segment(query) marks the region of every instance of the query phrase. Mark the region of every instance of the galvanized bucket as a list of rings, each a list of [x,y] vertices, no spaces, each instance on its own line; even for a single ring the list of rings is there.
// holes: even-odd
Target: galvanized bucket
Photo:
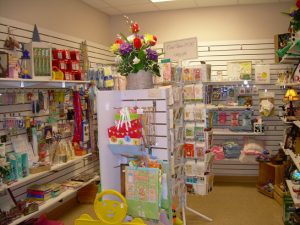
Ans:
[[[154,87],[153,82],[153,77],[152,73],[148,71],[141,70],[137,72],[139,73],[130,73],[127,77],[127,90],[147,89],[150,89]]]

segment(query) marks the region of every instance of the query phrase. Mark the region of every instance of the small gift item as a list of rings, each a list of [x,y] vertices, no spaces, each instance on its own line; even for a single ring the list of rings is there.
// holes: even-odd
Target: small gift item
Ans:
[[[115,123],[116,125],[109,128],[108,131],[109,140],[110,144],[131,145],[141,145],[142,131],[142,127],[140,119],[138,115],[134,109],[125,107],[116,114],[115,119],[116,117]]]
[[[185,137],[186,139],[190,139],[194,140],[195,136],[194,130],[195,128],[195,124],[186,124],[185,129]]]
[[[227,120],[227,116],[226,112],[219,112],[219,125],[226,125]]]
[[[182,75],[182,80],[185,82],[193,81],[193,77],[192,70],[191,68],[183,68]]]
[[[191,121],[195,120],[194,114],[195,108],[194,110],[195,106],[193,105],[187,105],[184,110],[184,120],[187,121]]]
[[[198,101],[203,101],[203,84],[195,84],[194,87],[194,99]]]
[[[186,101],[190,101],[195,99],[194,90],[194,85],[188,85],[184,86],[183,92],[184,94],[184,100]]]
[[[184,146],[184,156],[187,158],[194,158],[194,143],[185,143]]]
[[[194,108],[194,119],[197,121],[204,121],[206,116],[205,111],[205,106],[202,104],[196,104]]]
[[[211,153],[212,151],[215,155],[214,160],[219,161],[219,160],[223,160],[225,158],[223,148],[222,146],[213,146],[211,150]]]
[[[205,155],[205,144],[202,142],[196,142],[195,147],[195,152],[194,150],[196,158],[203,160]]]
[[[192,72],[193,78],[195,81],[202,81],[201,72],[200,68],[192,68]]]
[[[198,124],[195,125],[194,134],[194,138],[197,142],[198,141],[204,142],[204,125],[196,123]]]
[[[239,126],[239,121],[238,120],[239,116],[239,112],[232,112],[231,115],[231,126]]]

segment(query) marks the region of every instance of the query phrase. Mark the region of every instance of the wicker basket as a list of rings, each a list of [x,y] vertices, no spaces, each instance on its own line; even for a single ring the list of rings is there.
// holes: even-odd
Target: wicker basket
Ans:
[[[145,89],[149,89],[153,88],[153,78],[152,73],[148,71],[141,70],[137,73],[130,73],[127,77],[127,90]]]

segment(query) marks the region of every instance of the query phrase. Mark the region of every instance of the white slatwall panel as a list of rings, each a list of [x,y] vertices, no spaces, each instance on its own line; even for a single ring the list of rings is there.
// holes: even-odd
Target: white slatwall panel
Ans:
[[[98,156],[91,156],[87,158],[73,163],[57,171],[50,171],[43,176],[11,188],[13,194],[16,198],[18,200],[25,197],[27,186],[32,185],[33,183],[62,182],[81,173],[86,172],[90,173],[99,172],[99,161]],[[24,43],[31,42],[32,33],[33,29],[33,25],[30,25],[0,17],[0,51],[5,50],[3,46],[4,42],[7,37],[8,27],[9,26],[14,36],[19,42]],[[74,37],[57,33],[38,27],[40,36],[42,42],[51,43],[52,47],[63,49],[80,49],[80,43],[85,40]],[[97,43],[87,41],[88,47],[88,56],[92,66],[96,64],[111,64],[114,62],[113,57],[107,47]],[[0,105],[0,135],[8,133],[3,127],[4,115],[9,116],[33,116],[31,110],[31,103],[26,103],[24,104],[4,105]],[[46,121],[49,115],[49,111],[42,111],[34,116],[37,120]],[[12,151],[12,145],[9,141],[6,147],[7,152]],[[10,136],[26,135],[26,130],[21,130],[15,135]],[[38,90],[46,92],[48,91],[45,89],[38,89],[34,90],[30,89],[26,89],[26,92],[38,91]],[[97,129],[97,117],[95,113],[94,118],[95,129]],[[4,204],[3,198],[0,198],[0,202]],[[2,206],[0,203],[0,208],[4,208]],[[5,90],[0,90],[2,92]],[[11,90],[6,90],[10,92]]]
[[[0,17],[0,50],[5,50],[3,46],[8,33],[8,28],[9,26],[14,36],[20,43],[27,43],[31,42],[33,27],[33,25],[26,24],[16,21]],[[46,43],[50,43],[53,48],[64,49],[80,49],[80,43],[85,40],[82,39],[63,34],[58,33],[51,31],[38,27],[40,35],[41,41]],[[114,58],[110,51],[108,47],[100,44],[89,41],[87,40],[89,61],[91,62],[91,66],[94,66],[96,64],[110,64],[114,63]]]
[[[198,59],[193,61],[204,61],[208,64],[212,64],[212,76],[215,77],[220,70],[223,76],[227,77],[227,63],[234,61],[252,61],[253,67],[252,75],[254,80],[254,66],[261,63],[270,65],[271,71],[271,84],[267,85],[256,85],[260,91],[266,90],[275,92],[275,101],[276,107],[274,116],[263,118],[265,123],[266,131],[264,136],[252,137],[253,138],[265,141],[266,148],[275,154],[279,148],[279,143],[283,138],[283,130],[285,126],[278,116],[279,106],[283,104],[282,99],[285,91],[276,86],[277,75],[279,71],[284,71],[293,66],[291,65],[275,64],[274,57],[275,59],[274,40],[272,39],[266,39],[262,40],[238,40],[234,41],[198,42]],[[258,175],[258,165],[254,165],[242,164],[238,161],[230,160],[225,160],[215,163],[213,168],[216,175],[231,176],[254,176]],[[243,144],[245,137],[233,136],[214,136],[214,143],[219,144],[229,140],[236,140],[240,143]],[[253,109],[255,111],[254,115],[258,115],[258,108],[259,100],[258,95],[253,95],[253,101],[254,106]],[[185,61],[182,65],[192,65],[200,63],[198,62],[191,62]],[[230,126],[230,117],[228,117],[227,125]],[[162,52],[161,46],[158,46],[158,51]],[[231,111],[227,111],[229,115]]]

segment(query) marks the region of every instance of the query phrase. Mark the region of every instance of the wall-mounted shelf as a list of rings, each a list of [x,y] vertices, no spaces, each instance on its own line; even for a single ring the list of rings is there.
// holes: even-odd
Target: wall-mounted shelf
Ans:
[[[248,132],[240,131],[242,132],[237,131],[235,132],[228,129],[224,129],[214,128],[213,130],[212,128],[213,134],[214,135],[218,135],[235,136],[261,136],[265,134],[263,133]]]
[[[280,117],[283,123],[288,124],[293,124],[293,122],[287,121],[287,118],[285,117]]]
[[[21,217],[9,224],[10,225],[15,225],[19,224],[24,221],[34,217],[34,216],[38,215],[42,212],[46,210],[51,208],[52,206],[56,206],[58,202],[61,202],[62,200],[67,198],[71,196],[77,192],[77,191],[95,181],[99,179],[99,176],[95,176],[94,178],[82,184],[79,188],[67,190],[62,193],[58,196],[54,198],[52,198],[46,201],[43,205],[39,206],[39,210],[35,212],[28,215],[24,216]]]
[[[241,80],[231,81],[227,80],[229,81],[209,81],[203,82],[203,84],[208,85],[233,85],[244,84],[246,82],[252,82],[252,80]]]
[[[294,184],[293,184],[291,180],[286,180],[287,185],[289,190],[294,203],[295,207],[298,207],[296,208],[300,207],[300,199],[298,198],[298,194],[294,192],[292,187],[293,187]]]
[[[82,156],[78,156],[74,158],[75,159],[69,161],[65,163],[57,164],[52,166],[50,170],[34,174],[30,174],[30,175],[24,178],[22,178],[15,182],[11,184],[6,186],[6,188],[11,188],[17,186],[21,184],[23,184],[34,179],[36,179],[45,175],[51,172],[60,170],[67,166],[79,161],[80,161],[85,158],[91,155],[93,153],[89,153],[87,154]]]
[[[208,104],[207,106],[206,104],[206,109],[211,110],[243,110],[248,108],[250,107],[244,106],[237,106],[221,105],[212,105]]]
[[[298,120],[293,122],[299,129],[300,127],[300,121]]]
[[[284,146],[283,142],[280,142],[280,146],[283,150],[285,154],[286,155],[290,155],[290,153],[294,154],[293,151],[292,153],[290,149],[285,149]]]
[[[287,83],[281,84],[277,83],[275,84],[276,86],[285,87],[296,86],[300,86],[300,82],[296,82],[292,83]]]
[[[87,81],[63,80],[44,80],[24,79],[14,79],[4,78],[0,78],[0,88],[67,88],[79,85],[89,84],[90,82],[91,81]]]
[[[217,164],[226,164],[245,165],[245,164],[250,165],[258,165],[258,162],[252,163],[243,163],[238,159],[240,158],[223,158],[225,159],[215,161],[212,163]]]

